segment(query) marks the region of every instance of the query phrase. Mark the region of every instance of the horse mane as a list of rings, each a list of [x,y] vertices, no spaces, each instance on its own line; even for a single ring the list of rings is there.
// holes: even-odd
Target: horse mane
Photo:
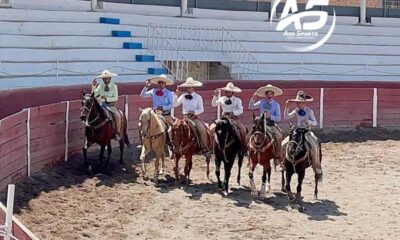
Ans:
[[[223,124],[227,124],[225,125],[229,126],[229,130],[234,137],[236,141],[240,142],[240,138],[236,132],[234,128],[234,124],[233,124],[231,119],[227,117],[223,116],[219,122],[218,121],[217,126]]]

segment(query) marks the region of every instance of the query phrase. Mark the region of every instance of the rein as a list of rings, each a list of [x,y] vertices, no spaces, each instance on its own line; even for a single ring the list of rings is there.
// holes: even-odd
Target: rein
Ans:
[[[308,159],[310,165],[309,151],[310,152],[308,148],[305,145],[306,154],[305,152],[304,156],[297,160],[296,160],[294,156],[293,157],[288,154],[288,151],[286,151],[286,157],[293,166],[294,168],[295,173],[296,171],[296,166],[301,163]],[[304,151],[304,150],[300,145],[300,144],[293,140],[292,140],[288,142],[288,147],[290,143],[292,143],[296,145],[302,150],[300,151]]]
[[[190,131],[191,133],[190,126],[191,125],[187,125],[189,126],[189,130],[188,134],[189,138],[189,144],[183,145],[182,140],[179,144],[179,150],[175,149],[173,151],[178,154],[182,156],[186,150],[193,146],[195,143],[196,145],[196,136],[195,134],[191,134],[194,136],[191,138],[190,138],[191,136]],[[182,137],[184,135],[183,130],[180,126],[179,129]]]
[[[94,129],[98,129],[105,125],[109,120],[108,119],[104,119],[103,121],[98,124],[93,126],[94,125],[91,125],[100,119],[100,112],[98,112],[96,116],[93,120],[89,121],[90,115],[92,111],[94,105],[92,102],[92,105],[90,109],[85,106],[80,109],[85,109],[89,111],[89,113],[87,118],[85,122],[85,126]]]

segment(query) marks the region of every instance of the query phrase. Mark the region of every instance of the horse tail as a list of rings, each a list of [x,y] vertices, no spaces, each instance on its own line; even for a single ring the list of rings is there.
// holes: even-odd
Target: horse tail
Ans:
[[[321,174],[319,174],[317,181],[320,182],[324,181],[323,180],[322,164],[322,149],[321,142],[319,142],[319,154],[321,169]]]
[[[132,146],[132,145],[129,140],[127,132],[125,132],[124,135],[124,144],[129,148],[133,147]]]

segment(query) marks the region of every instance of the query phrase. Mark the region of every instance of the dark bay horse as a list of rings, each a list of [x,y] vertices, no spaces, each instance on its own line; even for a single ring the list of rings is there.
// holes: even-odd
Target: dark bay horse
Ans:
[[[175,158],[174,156],[175,165],[174,170],[176,180],[180,179],[179,178],[179,161],[182,156],[185,156],[185,166],[184,171],[186,184],[190,184],[190,178],[189,178],[192,167],[192,156],[196,153],[202,152],[197,140],[197,136],[196,129],[194,123],[189,120],[180,119],[176,119],[172,127],[172,140]],[[206,159],[207,167],[206,176],[209,180],[209,166],[211,157],[211,153],[206,155]]]
[[[311,157],[310,148],[306,142],[304,134],[305,135],[308,130],[303,129],[299,128],[292,128],[289,137],[288,143],[285,143],[286,147],[285,156],[284,158],[286,170],[286,185],[285,187],[288,194],[289,200],[294,201],[301,203],[301,199],[302,183],[304,179],[305,175],[306,168],[311,167]],[[296,197],[294,197],[290,186],[291,178],[294,173],[297,173],[298,177],[298,181]],[[318,182],[322,180],[322,175],[315,174],[315,183],[314,196],[316,200],[318,197]],[[322,160],[322,153],[321,146],[319,143],[319,155],[315,157],[319,157],[320,163]]]
[[[216,170],[215,171],[217,177],[218,183],[218,189],[221,190],[224,195],[229,195],[229,181],[232,169],[236,156],[238,156],[238,172],[237,181],[240,186],[242,162],[243,164],[244,153],[241,149],[240,137],[239,137],[237,132],[234,128],[234,126],[230,119],[226,117],[222,117],[216,124],[214,132],[214,149]],[[220,168],[223,161],[224,165],[225,173],[224,179],[224,183],[223,185],[220,179]]]
[[[114,124],[107,114],[105,109],[102,108],[94,96],[94,94],[86,94],[82,92],[81,108],[81,112],[80,119],[84,122],[85,126],[85,136],[83,149],[84,165],[90,174],[92,174],[93,168],[89,163],[87,157],[87,150],[91,145],[96,144],[100,145],[99,164],[99,169],[106,168],[111,158],[112,149],[111,145],[111,141],[114,137]],[[122,131],[123,133],[119,142],[120,150],[120,158],[119,163],[122,164],[123,162],[123,153],[125,144],[129,147],[131,146],[128,139],[127,130],[127,121],[125,115],[123,115],[123,120]],[[104,166],[103,165],[104,152],[106,147],[108,152],[106,162]]]
[[[254,197],[266,198],[266,182],[268,191],[270,191],[271,168],[270,161],[274,156],[273,147],[274,140],[272,136],[266,131],[265,126],[265,119],[264,114],[256,117],[253,112],[253,126],[251,131],[251,135],[249,139],[248,145],[249,153],[249,174],[251,191],[251,195]],[[257,165],[258,164],[263,166],[262,184],[260,193],[258,193],[254,182],[254,171]]]

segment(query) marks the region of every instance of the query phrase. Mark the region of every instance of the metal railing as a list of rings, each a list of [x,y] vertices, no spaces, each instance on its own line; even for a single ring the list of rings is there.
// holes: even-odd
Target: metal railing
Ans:
[[[157,61],[158,61],[167,69],[170,74],[174,76],[175,80],[184,81],[189,75],[189,63],[184,56],[180,53],[178,48],[171,42],[168,35],[165,35],[162,29],[158,24],[154,24],[150,23],[148,27],[147,46],[148,50],[154,54]]]
[[[164,52],[169,52],[169,54],[174,54],[179,51],[218,52],[224,53],[227,58],[226,64],[230,65],[232,72],[241,72],[240,74],[236,74],[233,78],[244,79],[258,79],[258,60],[228,31],[221,27],[210,27],[187,25],[179,25],[152,23],[147,26],[149,26],[147,43],[148,49],[167,54]],[[159,57],[165,60],[164,56]]]

